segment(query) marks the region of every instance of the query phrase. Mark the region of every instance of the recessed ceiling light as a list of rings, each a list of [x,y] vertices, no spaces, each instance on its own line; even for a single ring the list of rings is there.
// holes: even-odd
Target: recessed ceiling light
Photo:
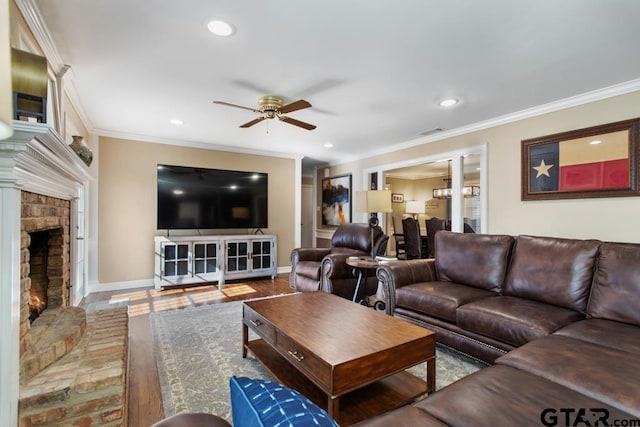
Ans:
[[[329,142],[326,142],[324,145],[325,148],[332,148],[334,146],[333,143]]]
[[[178,119],[171,119],[170,122],[171,124],[176,125],[182,125],[183,123],[183,121]]]
[[[228,23],[223,21],[217,20],[211,20],[207,25],[208,30],[216,35],[225,37],[234,34],[234,28]]]
[[[177,195],[181,195],[184,194],[184,191],[180,189],[174,189],[173,192],[173,194]]]
[[[591,141],[590,144],[592,145],[596,145],[601,144],[602,141],[598,140],[593,140],[595,141]]]
[[[457,99],[453,99],[446,99],[440,102],[439,105],[442,107],[450,107],[457,104],[459,102]]]

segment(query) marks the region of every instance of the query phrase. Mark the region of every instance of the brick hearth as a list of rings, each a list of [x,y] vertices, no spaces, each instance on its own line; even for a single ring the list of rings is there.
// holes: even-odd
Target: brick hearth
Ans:
[[[21,197],[20,340],[20,364],[19,425],[23,427],[60,425],[71,426],[126,426],[126,398],[128,353],[128,312],[126,307],[102,310],[86,313],[83,309],[70,306],[70,201],[22,190]],[[41,302],[44,309],[32,322],[33,306]]]
[[[126,426],[126,385],[128,353],[128,315],[127,306],[87,313],[87,328],[83,337],[69,353],[21,387],[19,406],[20,426],[25,427],[51,425],[90,426]]]

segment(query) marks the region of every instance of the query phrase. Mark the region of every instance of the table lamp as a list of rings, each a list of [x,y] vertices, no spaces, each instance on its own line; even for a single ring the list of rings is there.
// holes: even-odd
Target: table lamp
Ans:
[[[417,218],[419,214],[424,214],[425,212],[425,204],[423,201],[415,200],[411,200],[406,202],[405,212],[412,215],[414,219],[418,219]]]

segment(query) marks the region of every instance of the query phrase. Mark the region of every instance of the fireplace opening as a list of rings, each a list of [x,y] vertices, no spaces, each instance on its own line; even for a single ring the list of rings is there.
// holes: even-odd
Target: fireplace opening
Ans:
[[[62,303],[62,289],[56,289],[62,286],[62,229],[56,228],[51,230],[38,231],[30,233],[29,260],[30,297],[29,302],[29,319],[31,323],[40,316],[43,311],[49,307],[59,307]]]

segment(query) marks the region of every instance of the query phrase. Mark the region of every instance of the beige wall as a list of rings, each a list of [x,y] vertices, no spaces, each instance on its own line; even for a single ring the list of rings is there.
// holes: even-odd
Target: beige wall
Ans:
[[[441,200],[437,201],[437,207],[426,209],[426,202],[432,199],[433,189],[444,186],[442,178],[437,177],[435,178],[428,178],[411,180],[400,178],[389,178],[385,179],[386,185],[393,193],[398,193],[403,194],[405,202],[399,203],[392,203],[393,215],[406,216],[406,201],[413,200],[420,200],[425,202],[425,210],[424,214],[417,215],[422,234],[426,234],[426,225],[425,220],[433,217],[446,218],[446,200]],[[390,227],[392,221],[388,221]]]
[[[158,163],[263,172],[269,173],[269,228],[262,230],[267,234],[276,234],[278,242],[277,266],[289,266],[289,257],[294,241],[294,196],[295,160],[291,159],[216,151],[101,137],[99,143],[98,255],[98,278],[100,283],[106,283],[148,279],[153,278],[154,264],[154,236],[167,234],[156,229],[156,167]],[[217,234],[245,234],[252,231],[244,230],[218,230]]]
[[[640,242],[640,228],[637,224],[640,213],[640,197],[604,198],[521,202],[520,170],[521,140],[571,130],[640,117],[640,91],[521,120],[508,124],[466,134],[359,161],[330,167],[332,175],[351,173],[355,179],[360,179],[364,169],[428,156],[487,143],[488,171],[488,188],[481,189],[488,194],[488,233],[495,233],[542,235],[575,238],[593,238],[611,241]]]

